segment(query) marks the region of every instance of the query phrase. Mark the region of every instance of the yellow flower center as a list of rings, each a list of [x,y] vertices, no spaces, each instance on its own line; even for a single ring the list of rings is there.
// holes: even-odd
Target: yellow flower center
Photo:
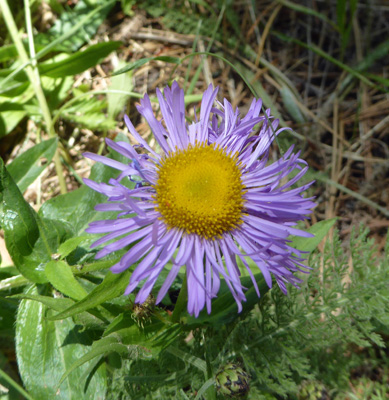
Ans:
[[[158,179],[155,187],[156,193],[154,197],[157,210],[169,228],[175,227],[183,229],[187,233],[193,233],[208,239],[222,236],[222,234],[235,228],[242,223],[242,218],[244,186],[241,179],[240,163],[236,155],[227,154],[225,150],[213,145],[196,144],[184,150],[178,150],[162,159],[161,164],[158,168]]]

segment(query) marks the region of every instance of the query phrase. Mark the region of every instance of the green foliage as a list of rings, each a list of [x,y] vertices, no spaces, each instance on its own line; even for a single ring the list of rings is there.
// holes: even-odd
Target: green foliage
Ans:
[[[49,30],[47,33],[38,35],[37,40],[37,44],[41,46],[50,44],[53,40],[59,40],[55,46],[56,50],[71,52],[78,50],[84,43],[90,41],[114,4],[114,1],[96,0],[98,1],[79,0],[73,9],[67,8],[60,8],[56,10],[61,12],[60,17]],[[66,35],[78,24],[80,29],[76,30],[71,36]],[[65,35],[67,36],[64,41],[59,39]]]
[[[16,328],[16,347],[19,370],[26,388],[35,399],[51,399],[55,397],[61,399],[77,398],[88,399],[104,399],[105,386],[105,370],[104,366],[86,365],[72,372],[70,379],[58,386],[59,379],[69,366],[89,349],[91,339],[86,332],[81,333],[76,325],[70,319],[57,322],[48,321],[46,317],[51,313],[44,304],[29,300],[23,300],[19,307]],[[35,294],[39,292],[36,287],[31,287],[26,293]]]
[[[10,163],[7,168],[13,179],[22,193],[26,190],[29,185],[34,182],[37,177],[43,172],[47,165],[52,159],[56,150],[58,141],[56,138],[41,142],[24,152]]]
[[[206,15],[202,15],[197,9],[195,2],[194,0],[189,8],[186,3],[181,1],[175,2],[170,2],[154,0],[148,0],[137,3],[144,9],[155,18],[162,17],[163,24],[167,28],[183,34],[192,34],[196,32],[199,20],[206,19],[206,23],[201,24],[199,35],[212,36],[213,27],[217,24],[218,15],[214,11],[207,3],[203,2],[198,3],[206,4],[208,13]],[[221,35],[217,36],[220,40]]]
[[[5,241],[9,252],[15,265],[22,274],[33,282],[40,283],[47,282],[43,270],[45,263],[51,260],[51,255],[56,252],[59,245],[72,234],[72,229],[70,225],[53,219],[41,219],[28,203],[24,199],[19,189],[6,169],[0,158],[0,191],[3,201],[3,207],[1,217],[1,224],[4,230]]]
[[[176,350],[162,352],[156,360],[136,360],[123,362],[113,376],[122,378],[113,382],[107,396],[114,399],[114,393],[122,393],[130,398],[184,398],[182,391],[190,398],[195,398],[195,394],[205,382],[203,360],[209,361],[213,376],[225,363],[240,361],[246,372],[251,375],[249,398],[258,399],[285,397],[294,398],[304,393],[303,387],[311,387],[303,382],[317,382],[316,386],[340,399],[347,395],[355,369],[367,364],[372,368],[382,365],[381,354],[374,351],[366,353],[368,348],[380,349],[384,344],[380,332],[389,325],[388,317],[389,295],[386,288],[388,269],[388,249],[384,259],[374,258],[375,250],[371,241],[366,239],[368,231],[362,229],[354,233],[350,241],[351,254],[346,253],[336,233],[333,242],[327,242],[324,254],[314,253],[309,260],[313,270],[307,281],[300,291],[292,289],[287,298],[276,288],[268,293],[246,319],[239,319],[218,328],[200,328],[193,332],[194,338],[187,343],[182,340],[174,343]],[[172,353],[186,366],[183,374],[183,365],[171,360]]]
[[[97,65],[113,51],[120,46],[122,42],[104,42],[91,45],[82,51],[77,51],[81,46],[90,41],[114,4],[114,1],[97,0],[92,2],[80,0],[73,9],[60,7],[56,10],[62,13],[52,27],[46,32],[32,37],[31,31],[28,46],[33,46],[38,50],[32,63],[36,68],[35,74],[26,74],[26,65],[32,60],[26,60],[27,56],[17,45],[17,32],[10,30],[11,37],[15,43],[4,47],[0,52],[0,60],[4,67],[0,71],[0,137],[8,134],[26,117],[30,117],[40,123],[44,117],[46,125],[48,125],[47,116],[41,114],[42,102],[47,102],[47,106],[52,113],[61,105],[69,94],[75,75]],[[107,106],[103,103],[99,109],[99,113],[95,112],[84,115],[66,114],[64,118],[96,130],[106,130],[114,127],[112,119],[106,120],[101,110]],[[39,85],[47,98],[43,99],[36,92]],[[54,127],[46,126],[46,130],[50,131]],[[45,62],[38,61],[45,55]],[[22,65],[18,59],[22,59]]]
[[[58,139],[52,138],[36,145],[20,155],[6,167],[0,159],[1,222],[7,248],[15,266],[0,269],[0,383],[13,386],[9,396],[24,392],[14,381],[18,379],[3,354],[15,338],[19,372],[24,386],[32,398],[119,399],[221,399],[248,390],[248,399],[296,399],[319,398],[329,393],[336,399],[353,398],[349,391],[351,380],[363,398],[386,398],[388,364],[385,347],[389,331],[389,294],[387,288],[389,261],[389,239],[384,257],[378,256],[366,229],[355,230],[349,243],[342,244],[337,234],[326,245],[323,253],[313,252],[309,260],[312,271],[299,290],[289,287],[289,296],[284,296],[276,286],[270,292],[260,273],[255,275],[261,294],[259,300],[249,277],[242,272],[247,300],[240,315],[224,280],[210,316],[204,310],[197,319],[186,314],[171,316],[175,291],[180,289],[184,276],[180,273],[162,304],[148,308],[146,318],[138,318],[142,311],[132,305],[134,296],[122,296],[134,266],[118,276],[107,271],[128,248],[97,262],[88,245],[95,239],[83,232],[90,222],[115,217],[116,213],[95,212],[94,207],[106,198],[85,186],[47,201],[37,213],[23,198],[22,193],[38,177],[53,158],[58,146]],[[113,74],[107,99],[92,97],[89,84],[74,88],[75,76],[97,65],[120,46],[119,42],[88,44],[116,1],[79,0],[73,9],[58,1],[49,2],[59,17],[49,30],[34,37],[28,31],[24,47],[35,43],[37,54],[32,63],[39,78],[35,81],[24,73],[27,65],[15,43],[6,38],[0,52],[0,137],[7,135],[27,117],[51,131],[58,119],[95,130],[105,131],[116,126],[115,119],[128,101],[132,87],[132,71],[151,61],[162,61],[180,66],[183,60],[168,56],[147,57],[128,63],[121,62]],[[224,42],[236,49],[242,39],[239,16],[234,10],[234,2],[221,0],[212,5],[202,0],[170,2],[121,0],[124,12],[130,16],[135,4],[161,20],[164,26],[186,34],[198,33]],[[357,0],[337,1],[337,25],[320,13],[285,0],[283,5],[323,20],[340,34],[340,61],[318,48],[281,33],[271,32],[282,40],[304,47],[348,72],[350,76],[373,86],[368,77],[385,85],[385,79],[364,72],[373,62],[387,55],[388,41],[382,42],[354,69],[341,61],[348,46]],[[260,59],[278,83],[285,109],[296,122],[303,123],[306,117],[297,104],[298,97],[292,84],[274,65]],[[294,238],[291,245],[308,252],[313,251],[334,225],[335,220],[326,220],[311,227],[315,239]],[[92,169],[91,179],[105,183],[118,172],[97,163]],[[273,112],[285,124],[261,82],[257,79],[252,85]],[[36,84],[41,86],[53,123],[44,125]],[[219,55],[214,55],[239,72],[243,80],[253,80],[254,73],[238,63],[233,64]],[[222,18],[233,34],[227,39],[218,25]],[[252,61],[256,60],[256,52],[244,46],[242,54]],[[172,266],[167,265],[155,285],[157,291]],[[381,377],[373,382],[367,371],[381,371]],[[127,163],[119,154],[112,152],[108,156]],[[119,133],[117,140],[127,140]]]

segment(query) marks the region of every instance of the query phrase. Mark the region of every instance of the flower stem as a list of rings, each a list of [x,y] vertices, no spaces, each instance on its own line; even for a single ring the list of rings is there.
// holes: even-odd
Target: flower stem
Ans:
[[[0,377],[5,381],[17,391],[26,399],[30,400],[34,400],[20,385],[4,372],[5,371],[0,370]]]
[[[209,342],[208,337],[204,334],[203,333],[203,338],[205,349],[205,356],[207,368],[207,378],[210,379],[214,379],[214,375],[212,369],[211,361],[209,355]],[[214,384],[209,386],[206,392],[207,394],[207,400],[216,400],[216,389]]]
[[[172,323],[179,323],[181,314],[185,307],[187,300],[187,292],[188,294],[187,287],[187,274],[185,271],[185,274],[181,289],[171,318]]]
[[[3,17],[16,48],[22,63],[27,63],[25,70],[31,84],[33,88],[41,110],[43,118],[47,128],[48,133],[50,137],[55,137],[56,135],[52,125],[52,120],[50,111],[41,85],[39,73],[36,65],[36,61],[32,62],[32,65],[29,64],[30,60],[22,42],[13,16],[6,0],[0,0],[0,8],[3,13]],[[63,172],[58,150],[57,150],[54,157],[55,166],[58,177],[61,190],[62,193],[66,193],[66,186]],[[30,50],[34,48],[31,20],[31,16],[29,10],[29,0],[24,1],[26,16],[26,23]],[[34,49],[31,58],[34,58],[35,53]]]

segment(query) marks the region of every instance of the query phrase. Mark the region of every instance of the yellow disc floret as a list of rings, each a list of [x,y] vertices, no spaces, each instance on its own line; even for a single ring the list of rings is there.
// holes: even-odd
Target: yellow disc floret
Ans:
[[[193,233],[208,239],[213,239],[235,228],[242,223],[242,218],[244,186],[241,177],[240,163],[236,155],[229,154],[223,149],[217,146],[197,143],[183,150],[177,150],[162,159],[158,169],[158,179],[155,187],[156,193],[154,197],[157,210],[169,228],[175,227],[183,229],[187,233]]]

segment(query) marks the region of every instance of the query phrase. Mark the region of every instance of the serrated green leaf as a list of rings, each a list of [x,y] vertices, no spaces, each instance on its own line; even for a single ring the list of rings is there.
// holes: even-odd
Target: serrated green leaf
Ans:
[[[90,342],[90,338],[86,332],[81,333],[70,319],[56,322],[48,321],[45,317],[51,313],[44,304],[29,300],[22,300],[19,308],[16,325],[16,348],[19,371],[25,387],[34,398],[39,400],[66,399],[104,399],[106,384],[104,365],[97,369],[92,376],[82,379],[81,378],[88,365],[81,367],[70,374],[69,378],[58,387],[59,379],[73,363],[81,356],[90,352],[90,346],[84,344]],[[37,291],[36,287],[31,287],[27,294],[36,295]]]
[[[98,64],[107,57],[110,53],[118,48],[123,42],[104,42],[89,46],[85,51],[75,53],[63,60],[56,62],[48,62],[39,64],[39,70],[40,74],[54,78],[61,78],[72,75],[78,74]]]
[[[76,300],[80,300],[89,294],[86,291],[75,278],[69,266],[66,262],[62,261],[54,261],[54,260],[47,263],[45,267],[45,273],[48,280],[56,289],[64,294],[69,297]]]
[[[24,192],[27,188],[45,169],[52,159],[56,150],[58,142],[57,138],[53,138],[42,142],[34,146],[23,153],[13,160],[7,167],[8,171],[19,188],[21,192]],[[43,165],[39,165],[39,161],[44,161]]]
[[[319,244],[324,238],[336,222],[338,218],[333,218],[327,220],[321,221],[315,224],[308,229],[307,228],[307,232],[311,233],[316,236],[310,238],[298,237],[296,236],[292,238],[291,246],[301,251],[311,252],[316,249]]]
[[[102,283],[94,289],[83,299],[67,309],[60,313],[49,317],[53,320],[57,320],[67,318],[75,315],[79,313],[93,308],[103,303],[113,299],[122,294],[129,283],[130,270],[119,274],[115,274],[108,272]]]

